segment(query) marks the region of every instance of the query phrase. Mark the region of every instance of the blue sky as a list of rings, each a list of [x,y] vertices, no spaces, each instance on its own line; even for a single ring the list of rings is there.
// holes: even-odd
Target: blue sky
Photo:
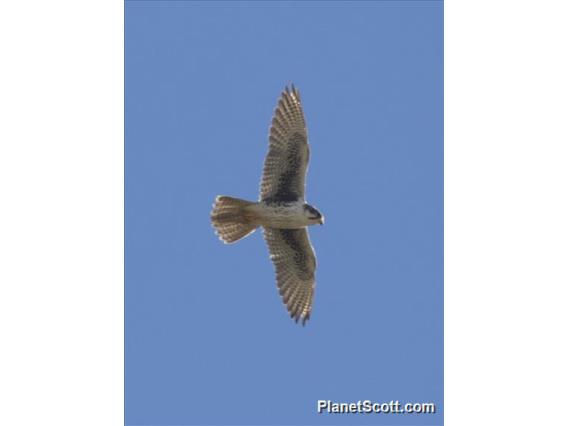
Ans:
[[[125,53],[125,272],[126,278],[125,405],[126,424],[340,425],[401,424],[431,425],[442,423],[443,401],[443,2],[434,2],[136,2],[126,2]],[[292,81],[301,90],[312,153],[307,182],[307,200],[325,214],[327,224],[309,229],[318,260],[316,296],[311,320],[303,328],[290,320],[278,294],[267,249],[259,231],[232,246],[222,245],[208,222],[211,206],[218,193],[256,200],[271,117],[281,90]],[[432,415],[316,414],[317,399],[349,402],[367,399],[374,401],[435,402],[439,413]]]

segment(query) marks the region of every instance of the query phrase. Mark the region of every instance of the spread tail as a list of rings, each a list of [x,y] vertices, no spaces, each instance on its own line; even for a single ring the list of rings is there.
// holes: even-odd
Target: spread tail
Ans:
[[[211,216],[211,220],[216,232],[220,239],[226,243],[233,243],[241,239],[254,232],[258,225],[254,223],[254,218],[246,208],[257,203],[226,196],[217,196]]]

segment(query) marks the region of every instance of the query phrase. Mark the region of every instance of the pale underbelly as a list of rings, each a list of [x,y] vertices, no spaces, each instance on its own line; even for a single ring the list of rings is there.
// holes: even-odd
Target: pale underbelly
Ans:
[[[293,218],[287,217],[283,218],[275,217],[263,217],[260,221],[261,225],[266,227],[284,229],[295,229],[302,228],[308,226],[308,224],[304,218]]]
[[[272,228],[287,229],[295,229],[305,227],[309,225],[307,217],[304,215],[300,206],[291,206],[273,207],[260,204],[256,204],[252,209],[254,212],[255,220],[259,225]]]

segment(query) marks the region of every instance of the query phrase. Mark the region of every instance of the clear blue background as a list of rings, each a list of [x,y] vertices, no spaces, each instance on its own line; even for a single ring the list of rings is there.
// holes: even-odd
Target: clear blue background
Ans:
[[[443,395],[443,2],[271,3],[126,2],[126,95],[126,278],[126,424],[290,424],[442,424]],[[326,225],[309,229],[318,258],[317,287],[312,319],[303,328],[290,320],[277,292],[273,269],[260,231],[230,247],[217,240],[208,218],[215,195],[223,194],[256,200],[271,116],[282,88],[293,81],[302,93],[312,152],[306,198],[326,215]],[[316,405],[318,398],[346,402],[368,399],[375,401],[436,402],[438,412],[433,415],[385,415],[379,414],[317,415]]]

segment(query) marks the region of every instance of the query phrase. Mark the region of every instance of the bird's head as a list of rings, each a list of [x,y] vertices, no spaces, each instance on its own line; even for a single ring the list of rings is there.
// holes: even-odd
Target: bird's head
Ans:
[[[323,225],[324,223],[324,217],[317,209],[312,206],[308,204],[304,204],[304,213],[308,219],[310,225],[317,224]]]

